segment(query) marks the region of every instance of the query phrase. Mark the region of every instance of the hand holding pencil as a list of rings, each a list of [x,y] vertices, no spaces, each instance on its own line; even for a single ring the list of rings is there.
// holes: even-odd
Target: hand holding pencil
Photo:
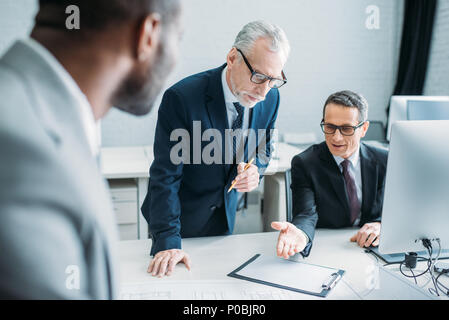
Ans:
[[[253,164],[254,158],[247,163],[242,162],[238,165],[237,170],[237,175],[233,182],[228,190],[229,193],[233,188],[240,192],[249,192],[253,190],[258,187],[259,181],[259,174],[257,166]]]

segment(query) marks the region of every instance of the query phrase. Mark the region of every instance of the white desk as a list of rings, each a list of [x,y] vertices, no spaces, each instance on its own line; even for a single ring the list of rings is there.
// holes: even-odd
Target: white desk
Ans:
[[[273,156],[264,174],[267,176],[273,175],[277,173],[284,172],[291,168],[291,161],[293,157],[303,151],[303,150],[297,147],[284,143],[279,143],[275,145],[274,152]]]
[[[111,147],[101,148],[101,169],[103,176],[107,179],[138,178],[148,178],[149,172],[149,166],[153,159],[152,146],[142,147]]]
[[[149,172],[149,167],[154,159],[152,146],[141,146],[137,147],[107,147],[101,148],[101,169],[103,176],[107,179],[132,178],[148,178]],[[293,156],[301,152],[302,150],[296,147],[283,143],[277,143],[274,154],[265,173],[267,175],[271,175],[280,172],[284,172],[290,168],[290,163]]]
[[[183,239],[183,249],[190,255],[192,262],[192,268],[189,272],[183,264],[178,264],[170,277],[157,278],[146,272],[151,258],[149,254],[152,240],[123,241],[119,243],[122,299],[218,299],[235,299],[239,300],[252,299],[323,299],[314,296],[302,294],[229,277],[227,275],[257,253],[268,255],[275,255],[275,247],[278,232],[260,233],[215,237]],[[375,258],[365,252],[354,243],[349,242],[349,238],[354,234],[355,229],[343,229],[339,230],[317,230],[313,248],[311,254],[304,262],[343,269],[347,272],[329,295],[327,299],[362,299],[373,290],[372,280],[376,275],[377,264]],[[383,294],[382,299],[399,298],[407,298],[407,294],[397,293],[390,297],[388,293]]]
[[[272,230],[271,225],[271,221],[286,221],[287,219],[286,206],[285,171],[291,168],[291,161],[294,156],[302,152],[304,150],[285,143],[280,143],[276,145],[274,154],[266,171],[264,177],[264,195],[263,218],[264,224],[263,231],[267,232]]]
[[[148,232],[148,226],[140,211],[147,192],[150,166],[153,160],[153,151],[152,146],[141,146],[137,147],[107,147],[101,149],[101,170],[104,177],[110,181],[120,179],[134,179],[137,189],[137,203],[138,239],[145,239]],[[285,190],[285,185],[284,172],[290,168],[290,162],[294,155],[298,154],[301,150],[293,146],[282,143],[278,143],[275,148],[274,154],[265,173],[264,184],[264,231],[270,230],[270,222],[276,220],[286,221]],[[280,213],[273,216],[272,212]]]
[[[146,239],[148,234],[148,225],[141,213],[140,210],[146,195],[148,186],[149,170],[153,157],[152,146],[143,146],[139,147],[110,147],[101,149],[101,171],[104,177],[109,180],[122,179],[132,179],[135,181],[137,189],[137,217],[138,239]]]

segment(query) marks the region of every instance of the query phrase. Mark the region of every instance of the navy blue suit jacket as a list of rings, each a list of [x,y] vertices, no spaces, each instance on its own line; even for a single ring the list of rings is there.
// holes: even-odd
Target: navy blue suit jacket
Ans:
[[[201,121],[201,133],[208,129],[218,129],[224,138],[225,130],[229,128],[222,84],[221,75],[226,63],[220,67],[187,77],[171,87],[165,92],[159,109],[154,144],[154,160],[150,168],[150,176],[147,195],[142,206],[141,210],[148,223],[152,244],[151,255],[163,250],[181,248],[181,238],[231,234],[234,227],[238,193],[234,188],[230,193],[226,192],[236,175],[236,165],[224,164],[224,150],[222,163],[205,164],[202,160],[200,164],[193,164],[193,121]],[[271,89],[264,100],[252,108],[250,123],[250,128],[257,130],[262,129],[266,132],[265,141],[271,142],[272,136],[269,130],[274,128],[279,106],[279,94],[277,89]],[[170,136],[173,130],[182,128],[190,133],[190,163],[173,164],[170,158],[170,150],[180,141],[170,141]],[[255,163],[261,173],[267,165],[267,161],[262,161],[260,156],[249,150],[245,157],[245,162],[251,157],[255,157]],[[271,151],[270,144],[267,142],[266,155],[270,157]],[[202,141],[202,148],[211,141]],[[220,221],[218,215],[224,216]]]

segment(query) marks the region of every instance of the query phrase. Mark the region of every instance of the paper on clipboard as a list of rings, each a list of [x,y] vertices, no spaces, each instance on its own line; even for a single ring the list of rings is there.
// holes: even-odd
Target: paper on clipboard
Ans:
[[[257,254],[241,266],[229,274],[228,276],[290,290],[322,297],[328,296],[327,295],[342,277],[345,271],[337,269],[295,261],[288,260],[272,256],[266,256]]]

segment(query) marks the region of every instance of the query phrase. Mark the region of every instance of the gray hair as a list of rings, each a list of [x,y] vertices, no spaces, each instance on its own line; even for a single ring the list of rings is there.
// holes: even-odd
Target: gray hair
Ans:
[[[357,93],[347,90],[337,92],[329,96],[326,101],[323,108],[323,119],[324,121],[325,110],[327,105],[331,103],[347,107],[357,108],[359,112],[359,122],[367,121],[368,117],[368,103],[366,99],[361,95]]]
[[[278,26],[262,20],[258,20],[246,24],[238,34],[233,45],[235,47],[241,50],[245,53],[249,53],[252,49],[255,42],[260,38],[267,38],[271,40],[271,45],[270,49],[274,52],[279,52],[281,49],[283,53],[286,60],[287,59],[290,51],[290,47],[289,42],[283,30]]]

